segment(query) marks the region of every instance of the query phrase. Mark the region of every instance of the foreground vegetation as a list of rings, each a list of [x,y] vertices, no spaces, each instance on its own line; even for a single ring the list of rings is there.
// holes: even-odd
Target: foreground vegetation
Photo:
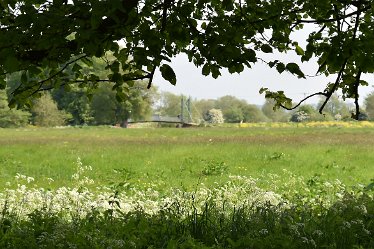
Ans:
[[[111,188],[102,188],[94,193],[85,187],[93,181],[84,173],[92,168],[83,165],[78,159],[76,172],[73,176],[76,185],[72,188],[62,187],[55,190],[46,190],[42,188],[30,188],[26,185],[34,180],[29,177],[18,175],[18,189],[5,189],[0,195],[1,214],[0,219],[0,248],[323,248],[373,248],[374,218],[373,186],[348,188],[338,180],[332,181],[323,181],[316,177],[307,181],[285,170],[284,175],[288,180],[279,185],[281,176],[272,174],[260,179],[237,176],[230,176],[230,181],[213,187],[199,186],[193,191],[186,191],[175,188],[167,189],[163,193],[151,188],[141,190],[126,183],[119,184]],[[264,180],[270,188],[260,188]]]
[[[372,148],[374,141],[374,132],[368,123],[351,123],[348,127],[334,123],[323,123],[324,128],[316,125],[293,125],[275,128],[274,124],[254,125],[241,124],[241,129],[232,127],[183,129],[113,129],[101,127],[49,129],[0,129],[0,153],[2,190],[0,194],[0,248],[323,248],[374,248],[374,202],[373,181],[374,173]]]

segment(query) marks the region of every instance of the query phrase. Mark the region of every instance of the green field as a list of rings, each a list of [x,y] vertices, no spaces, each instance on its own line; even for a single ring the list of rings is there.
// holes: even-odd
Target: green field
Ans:
[[[199,184],[203,183],[209,186],[215,182],[221,183],[227,181],[229,175],[237,175],[257,177],[269,173],[281,174],[284,169],[308,179],[314,176],[329,180],[338,179],[350,186],[357,183],[368,184],[374,177],[374,129],[368,128],[245,128],[201,128],[179,129],[172,128],[154,129],[118,129],[102,127],[88,127],[86,128],[39,129],[0,129],[0,182],[3,187],[6,182],[14,182],[14,177],[17,173],[33,177],[38,186],[49,187],[70,186],[72,182],[71,177],[75,172],[77,158],[80,157],[83,165],[91,165],[93,169],[88,175],[95,181],[94,186],[101,186],[124,181],[138,185],[153,183],[161,188],[168,187],[179,187],[190,189]],[[52,178],[55,182],[49,183],[46,178]]]
[[[303,128],[299,127],[277,128],[258,128],[120,129],[100,127],[45,129],[0,129],[0,180],[2,187],[0,194],[0,248],[14,249],[65,248],[107,249],[140,248],[209,248],[213,249],[272,248],[374,248],[374,195],[374,169],[373,162],[374,128]]]

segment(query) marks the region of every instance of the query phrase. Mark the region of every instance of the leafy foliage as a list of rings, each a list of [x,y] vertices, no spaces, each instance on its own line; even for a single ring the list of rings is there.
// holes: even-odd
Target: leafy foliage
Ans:
[[[65,125],[66,121],[68,118],[67,114],[63,111],[59,110],[56,103],[54,101],[49,93],[45,93],[38,99],[36,101],[31,111],[33,115],[33,123],[37,126],[51,127],[56,126],[60,126]]]
[[[248,68],[261,59],[261,54],[293,51],[303,63],[317,59],[318,67],[316,74],[335,75],[335,81],[326,84],[325,89],[312,95],[321,95],[327,98],[320,108],[321,112],[333,93],[340,89],[344,98],[354,98],[356,105],[356,119],[359,115],[358,88],[368,83],[360,78],[364,74],[374,73],[373,21],[372,17],[373,11],[371,0],[348,1],[332,0],[317,1],[313,0],[299,1],[284,0],[270,1],[218,1],[214,0],[204,1],[149,0],[145,1],[134,0],[124,1],[119,0],[107,1],[94,0],[80,1],[49,1],[31,0],[29,1],[2,1],[0,5],[0,59],[0,84],[4,89],[6,75],[19,71],[22,76],[17,88],[13,92],[12,105],[31,105],[30,96],[38,96],[38,92],[48,89],[77,84],[94,89],[102,82],[112,81],[120,99],[129,98],[122,94],[134,80],[147,80],[150,88],[156,68],[159,68],[163,77],[171,83],[176,84],[176,75],[168,63],[177,54],[186,54],[191,62],[202,69],[202,74],[220,77],[223,67],[231,73],[239,73]],[[285,63],[279,60],[266,62],[280,73],[287,72],[301,78],[309,77],[300,69],[297,61]],[[92,66],[92,60],[106,55],[111,50],[112,58],[106,61],[106,71],[104,75],[84,69],[83,65]],[[282,91],[264,90],[266,97],[275,99],[275,106],[292,109],[291,102]],[[305,41],[292,34],[303,28],[310,33]]]
[[[116,98],[116,93],[112,92],[113,84],[109,83],[103,83],[94,93],[92,100],[91,109],[92,110],[95,124],[116,124],[114,123],[122,124],[130,118],[133,120],[145,120],[151,115],[152,107],[154,101],[154,94],[155,88],[147,91],[145,90],[146,86],[140,83],[136,85],[137,86],[132,88],[125,94],[129,97],[124,100]]]
[[[262,109],[262,111],[265,115],[268,118],[272,121],[277,122],[281,122],[288,121],[289,119],[289,114],[287,113],[282,109],[277,109],[276,106],[276,102],[273,100],[269,99],[265,101],[265,102],[261,109]]]
[[[17,127],[24,126],[27,124],[30,117],[30,113],[20,110],[10,109],[8,106],[8,100],[7,95],[5,90],[0,90],[0,127],[4,128],[11,127]]]
[[[69,125],[80,125],[91,124],[94,120],[92,113],[91,102],[87,96],[86,89],[76,87],[72,87],[72,88],[68,93],[63,89],[55,89],[52,93],[53,98],[57,103],[59,109],[64,110],[71,115],[71,119],[67,120]]]

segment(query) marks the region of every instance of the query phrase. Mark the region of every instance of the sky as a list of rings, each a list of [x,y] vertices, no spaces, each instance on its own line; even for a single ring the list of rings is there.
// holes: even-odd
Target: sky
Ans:
[[[222,76],[216,79],[210,76],[203,76],[201,72],[201,68],[196,68],[193,64],[188,61],[187,57],[182,54],[173,59],[171,64],[177,76],[177,84],[174,86],[164,80],[159,72],[156,72],[153,85],[157,86],[160,91],[166,91],[187,96],[198,99],[215,99],[227,95],[231,95],[244,100],[251,104],[262,105],[265,100],[264,95],[259,94],[260,87],[266,87],[273,91],[283,90],[288,97],[292,98],[294,102],[297,102],[306,96],[316,92],[323,91],[328,82],[333,82],[336,78],[327,76],[312,77],[305,79],[299,79],[295,76],[286,72],[280,74],[274,69],[270,69],[264,62],[258,62],[251,68],[246,68],[241,74],[231,74],[226,70],[222,70]],[[318,67],[315,61],[313,62],[298,63],[305,74],[314,75]],[[369,82],[369,87],[360,87],[359,92],[361,105],[365,96],[373,90],[374,77],[365,77]],[[282,60],[288,62],[299,62],[296,55],[288,54],[281,56]],[[316,104],[319,100],[318,96],[310,99],[305,103],[312,104]],[[267,60],[275,60],[280,55],[271,54],[270,56],[264,53],[264,57],[268,56]]]

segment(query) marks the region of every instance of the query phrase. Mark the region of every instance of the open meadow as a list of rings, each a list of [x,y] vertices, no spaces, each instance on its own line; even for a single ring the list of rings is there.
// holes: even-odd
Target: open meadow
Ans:
[[[170,128],[156,129],[124,129],[87,127],[86,128],[36,129],[0,129],[0,182],[3,188],[7,182],[13,183],[17,173],[35,178],[35,185],[46,187],[69,186],[72,182],[72,176],[76,170],[78,156],[84,165],[90,165],[93,170],[87,174],[94,180],[94,186],[107,185],[125,180],[132,184],[153,183],[165,187],[186,187],[188,190],[201,183],[208,184],[227,181],[229,175],[236,175],[257,177],[269,173],[281,174],[286,170],[309,179],[315,176],[331,180],[338,179],[350,186],[359,183],[368,184],[374,176],[374,128],[298,128],[294,127],[278,128],[203,128],[181,129]]]
[[[321,248],[374,248],[374,204],[373,200],[374,168],[374,129],[366,127],[301,127],[293,126],[275,128],[266,126],[242,128],[234,127],[177,129],[173,128],[122,129],[103,127],[36,129],[0,129],[0,205],[0,248]]]

